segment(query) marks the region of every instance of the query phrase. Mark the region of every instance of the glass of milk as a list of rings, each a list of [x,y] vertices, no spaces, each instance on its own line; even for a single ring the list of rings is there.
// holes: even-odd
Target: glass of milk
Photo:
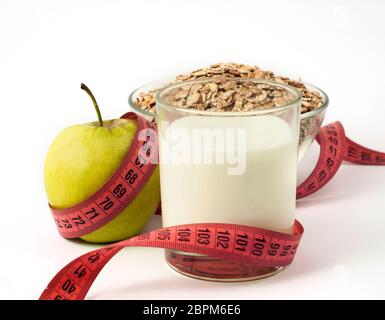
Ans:
[[[181,86],[188,88],[198,84],[204,85],[213,81],[209,79],[199,80],[170,85],[158,92],[156,99],[160,168],[162,216],[163,227],[181,224],[209,222],[241,224],[265,228],[290,234],[293,230],[296,197],[297,153],[301,96],[296,89],[279,83],[253,79],[233,78],[237,81],[258,83],[286,90],[291,94],[292,99],[284,105],[263,110],[234,112],[226,111],[207,111],[190,108],[188,98],[185,106],[170,103],[166,97],[171,92]],[[218,281],[241,281],[257,279],[274,274],[282,270],[282,266],[264,268],[238,261],[230,261],[177,251],[165,250],[166,260],[171,267],[181,273],[195,278]]]

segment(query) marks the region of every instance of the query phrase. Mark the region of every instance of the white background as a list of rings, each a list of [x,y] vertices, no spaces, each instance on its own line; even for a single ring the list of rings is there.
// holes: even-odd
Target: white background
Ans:
[[[0,298],[36,299],[56,272],[69,261],[96,246],[62,239],[56,231],[48,208],[43,186],[43,163],[49,144],[57,133],[66,126],[95,120],[94,110],[87,96],[78,88],[82,80],[92,88],[99,102],[105,119],[118,117],[128,110],[127,95],[137,86],[216,62],[233,61],[254,64],[286,75],[297,76],[324,89],[329,94],[331,102],[325,123],[341,119],[349,136],[370,147],[385,150],[385,77],[385,1],[211,1],[205,0],[183,1],[111,1],[34,1],[0,0],[0,133],[1,139]],[[284,273],[261,281],[235,284],[210,283],[186,278],[169,269],[163,259],[162,249],[132,248],[124,250],[105,268],[91,289],[88,299],[177,299],[360,298],[385,298],[385,168],[343,165],[334,180],[318,193],[298,203],[297,216],[306,229],[296,260]],[[299,169],[303,178],[314,164],[318,150],[315,144]],[[159,227],[160,221],[155,218],[147,228]]]

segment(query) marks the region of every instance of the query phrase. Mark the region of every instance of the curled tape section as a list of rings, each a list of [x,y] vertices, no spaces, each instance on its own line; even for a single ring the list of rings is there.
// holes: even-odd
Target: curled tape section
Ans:
[[[230,224],[188,224],[159,229],[92,251],[76,259],[63,268],[52,280],[39,299],[58,300],[66,299],[71,300],[84,299],[93,282],[99,273],[109,260],[125,247],[135,246],[165,248],[211,256],[224,259],[237,260],[254,263],[262,267],[279,266],[289,265],[293,259],[303,232],[303,226],[296,220],[294,227],[294,235],[290,235],[254,227]]]

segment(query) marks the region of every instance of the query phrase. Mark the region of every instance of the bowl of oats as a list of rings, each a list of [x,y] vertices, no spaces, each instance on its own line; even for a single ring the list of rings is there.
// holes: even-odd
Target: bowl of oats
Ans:
[[[230,63],[218,63],[205,68],[198,69],[186,74],[182,74],[173,79],[156,82],[140,87],[131,93],[128,100],[131,109],[149,120],[154,120],[156,116],[155,97],[158,91],[169,84],[208,78],[218,78],[227,79],[229,82],[222,85],[220,90],[216,89],[215,96],[211,96],[207,99],[208,92],[190,92],[185,93],[181,92],[181,105],[188,99],[191,101],[196,100],[195,107],[200,110],[221,112],[232,111],[253,111],[263,109],[273,108],[278,105],[281,98],[273,92],[261,95],[250,94],[249,97],[242,95],[241,99],[237,99],[239,93],[234,91],[233,85],[237,78],[256,79],[260,79],[268,81],[272,81],[291,86],[300,92],[302,97],[301,102],[300,129],[299,138],[298,161],[302,160],[318,133],[324,119],[329,100],[325,92],[315,86],[305,83],[300,80],[294,80],[283,76],[277,75],[270,71],[263,70],[258,67],[244,64]]]

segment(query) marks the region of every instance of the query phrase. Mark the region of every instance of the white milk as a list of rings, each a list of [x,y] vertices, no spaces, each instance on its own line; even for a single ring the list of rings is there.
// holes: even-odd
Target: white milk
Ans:
[[[250,117],[216,117],[188,116],[172,122],[170,127],[159,123],[161,192],[163,226],[168,226],[188,223],[215,222],[232,223],[263,227],[290,233],[293,225],[296,194],[296,178],[298,137],[294,135],[285,121],[275,116],[267,115]],[[186,159],[181,156],[176,157],[176,163],[169,163],[169,155],[177,152],[176,147],[180,148],[180,144],[167,144],[164,137],[183,128],[190,137],[196,129],[219,129],[217,128],[244,129],[245,138],[245,169],[242,175],[229,175],[229,168],[236,167],[227,163],[228,156],[234,156],[234,151],[221,150],[221,143],[214,141],[213,146],[191,145],[187,142],[183,142],[184,150],[192,158],[194,153],[213,154],[219,150],[219,155],[224,156],[225,162],[221,164],[187,163]],[[235,141],[242,137],[241,133],[235,136]],[[242,142],[236,146],[241,147]]]

